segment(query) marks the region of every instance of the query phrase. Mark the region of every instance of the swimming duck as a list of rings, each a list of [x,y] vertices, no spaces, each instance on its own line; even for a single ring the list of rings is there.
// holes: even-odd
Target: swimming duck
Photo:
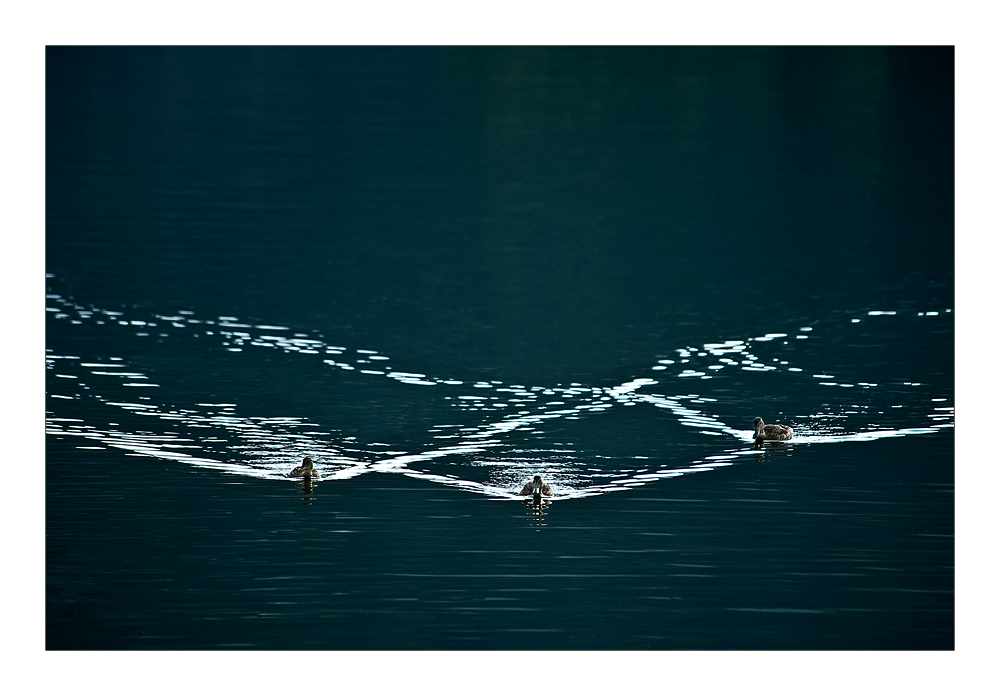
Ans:
[[[791,427],[777,424],[765,424],[762,418],[756,416],[754,420],[755,440],[788,440],[792,439],[793,431]]]
[[[549,496],[553,495],[551,488],[543,482],[540,476],[536,474],[532,482],[527,482],[519,494],[523,496],[530,495],[544,495]]]
[[[287,475],[290,477],[307,477],[319,476],[319,472],[314,467],[313,462],[309,456],[304,458],[302,465],[295,468]]]

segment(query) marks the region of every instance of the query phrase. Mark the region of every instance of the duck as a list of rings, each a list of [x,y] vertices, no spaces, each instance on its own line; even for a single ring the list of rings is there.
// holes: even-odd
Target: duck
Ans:
[[[295,468],[287,475],[290,477],[318,477],[319,473],[315,468],[313,462],[310,457],[306,456],[303,461],[302,465]]]
[[[755,432],[754,440],[791,440],[793,435],[793,431],[790,427],[778,424],[765,424],[762,418],[756,416],[753,421]]]
[[[525,484],[520,493],[521,496],[532,495],[541,495],[552,496],[553,494],[550,486],[543,482],[541,476],[536,475],[533,480]]]

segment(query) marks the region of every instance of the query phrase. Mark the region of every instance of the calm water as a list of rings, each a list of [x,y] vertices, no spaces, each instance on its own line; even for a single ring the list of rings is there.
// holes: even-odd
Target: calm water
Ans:
[[[954,69],[952,49],[219,49],[49,48],[47,56],[47,644],[49,649],[942,649],[954,647]],[[794,427],[794,441],[753,449],[753,417]],[[515,494],[536,473],[553,485],[554,496],[538,509]],[[322,475],[308,487],[284,475],[309,454]]]

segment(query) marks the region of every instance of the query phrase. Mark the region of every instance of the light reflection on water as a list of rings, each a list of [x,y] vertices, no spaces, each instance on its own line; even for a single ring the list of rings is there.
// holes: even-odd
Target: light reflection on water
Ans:
[[[376,350],[329,344],[318,332],[298,332],[280,325],[243,323],[233,316],[199,319],[190,311],[125,317],[125,313],[81,305],[58,294],[48,294],[48,311],[54,319],[101,327],[100,332],[123,331],[159,339],[206,338],[229,351],[279,351],[302,355],[304,360],[321,360],[316,369],[345,371],[426,389],[428,399],[448,402],[465,423],[437,424],[426,430],[427,442],[445,441],[413,451],[384,442],[362,442],[301,417],[266,417],[239,413],[239,404],[206,402],[183,405],[162,402],[154,396],[161,385],[119,356],[46,355],[50,397],[64,401],[90,400],[150,420],[151,431],[126,431],[117,423],[99,424],[62,416],[62,408],[47,413],[47,434],[79,437],[91,443],[81,448],[109,447],[255,478],[286,479],[287,471],[305,454],[316,460],[323,481],[339,481],[371,473],[404,475],[501,499],[515,499],[524,481],[541,472],[553,489],[555,500],[626,490],[659,480],[731,466],[742,459],[805,445],[818,445],[932,433],[954,425],[954,407],[946,404],[951,396],[927,391],[919,380],[887,384],[858,380],[840,381],[834,371],[795,365],[796,347],[821,339],[813,326],[793,327],[743,339],[726,339],[673,349],[670,358],[658,358],[636,377],[610,388],[580,384],[528,385],[429,375],[409,368],[395,370],[395,359]],[[555,423],[605,416],[623,407],[652,406],[670,414],[678,425],[695,430],[695,441],[704,440],[716,451],[680,465],[642,467],[647,456],[622,457],[584,451],[553,441],[545,447],[527,446],[515,439],[529,433],[543,438]],[[781,417],[796,430],[793,442],[753,449],[752,430],[712,412],[717,399],[699,394],[694,385],[703,380],[723,380],[750,372],[766,376],[765,390],[785,387],[788,381],[809,382],[820,408],[811,413]],[[437,473],[433,462],[463,458],[462,475]],[[904,314],[893,310],[871,310],[866,315],[880,321],[900,321]],[[693,389],[677,394],[656,393],[671,378]],[[949,315],[950,309],[914,312],[923,319]],[[862,320],[848,318],[841,332]],[[545,518],[543,506],[533,509],[539,520]]]

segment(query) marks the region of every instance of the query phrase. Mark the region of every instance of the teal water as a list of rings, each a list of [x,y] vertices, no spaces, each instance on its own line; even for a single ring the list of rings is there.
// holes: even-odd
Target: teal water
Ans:
[[[951,649],[954,645],[954,85],[952,49],[54,48],[47,49],[46,628],[48,649]],[[792,442],[753,448],[752,419],[793,426]],[[538,508],[516,494],[537,473],[555,493]],[[308,487],[285,476],[307,454],[322,474]]]

